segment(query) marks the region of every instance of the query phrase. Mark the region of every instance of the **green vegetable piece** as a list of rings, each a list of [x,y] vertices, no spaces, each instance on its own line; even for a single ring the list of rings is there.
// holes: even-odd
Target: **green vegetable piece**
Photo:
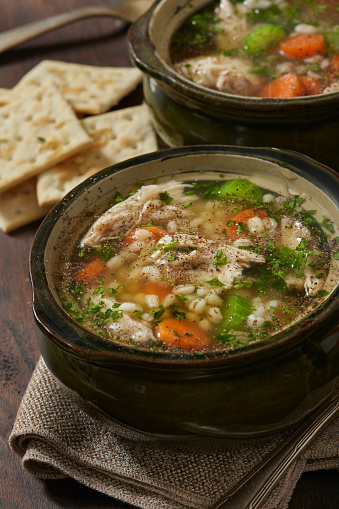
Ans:
[[[242,330],[246,322],[247,318],[252,312],[252,308],[249,302],[243,298],[236,294],[229,294],[225,300],[221,310],[223,317],[222,326],[224,330]]]
[[[335,32],[327,32],[323,34],[326,45],[330,47],[333,51],[338,52],[339,52],[339,31]]]
[[[246,52],[251,56],[257,55],[261,52],[273,46],[280,40],[285,37],[286,33],[282,27],[275,25],[271,24],[267,24],[256,29],[247,36],[243,41],[243,47]]]
[[[255,184],[251,182],[247,179],[229,179],[217,190],[216,195],[220,198],[224,198],[227,196],[234,196],[242,198],[251,199],[259,201],[261,200],[263,195],[263,191]]]

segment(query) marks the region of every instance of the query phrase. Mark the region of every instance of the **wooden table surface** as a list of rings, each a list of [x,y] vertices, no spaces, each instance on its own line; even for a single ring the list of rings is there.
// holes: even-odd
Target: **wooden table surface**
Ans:
[[[31,308],[31,293],[28,275],[28,256],[31,243],[38,225],[37,222],[9,234],[0,231],[0,271],[1,276],[0,297],[0,435],[0,509],[99,508],[129,509],[128,505],[93,491],[72,480],[42,481],[28,474],[22,469],[20,459],[9,449],[8,438],[23,394],[39,356]],[[129,66],[126,38],[126,28],[118,33],[113,19],[94,18],[75,23],[27,43],[0,56],[0,87],[10,88],[31,68],[45,58],[103,66]],[[333,470],[307,473],[302,476],[295,489],[289,509],[334,509],[338,507],[338,472]],[[42,18],[74,8],[97,3],[92,0],[60,0],[56,1],[40,0],[0,0],[0,32]],[[142,103],[142,91],[140,86],[135,92],[121,102],[119,108]],[[114,0],[100,0],[100,4],[114,4]]]

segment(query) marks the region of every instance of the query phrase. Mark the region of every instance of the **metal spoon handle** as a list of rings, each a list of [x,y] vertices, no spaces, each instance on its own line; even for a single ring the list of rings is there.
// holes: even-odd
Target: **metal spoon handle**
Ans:
[[[98,16],[108,16],[129,22],[134,21],[134,17],[125,12],[123,9],[101,6],[97,6],[93,7],[89,7],[81,8],[61,14],[53,16],[4,32],[0,34],[0,53],[1,53],[22,43],[53,30],[82,19]]]
[[[310,443],[325,426],[339,414],[339,399],[337,394],[336,397],[326,401],[287,439],[287,441],[274,451],[257,466],[255,470],[249,473],[233,490],[223,497],[216,503],[212,505],[209,509],[258,509],[271,491],[291,464]]]

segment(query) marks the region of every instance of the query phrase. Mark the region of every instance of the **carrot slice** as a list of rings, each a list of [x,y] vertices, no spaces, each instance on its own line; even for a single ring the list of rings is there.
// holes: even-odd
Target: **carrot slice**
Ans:
[[[240,212],[229,220],[228,223],[233,223],[226,226],[226,233],[227,239],[233,241],[239,238],[247,235],[246,231],[239,231],[239,223],[247,224],[250,218],[254,217],[258,217],[262,219],[266,218],[266,211],[262,210],[255,211],[251,209],[247,209]]]
[[[304,94],[307,95],[313,95],[320,94],[321,92],[321,88],[319,80],[316,79],[311,77],[305,76],[300,76],[299,79],[301,84],[304,89]]]
[[[164,236],[168,234],[168,232],[164,229],[160,227],[154,226],[148,226],[146,227],[140,227],[136,228],[129,233],[129,234],[124,237],[123,241],[123,245],[127,245],[135,241],[136,239],[135,235],[136,231],[140,230],[141,229],[146,230],[152,234],[152,240],[158,240]]]
[[[98,258],[96,258],[90,262],[83,268],[79,271],[75,278],[77,281],[81,281],[87,284],[94,281],[100,274],[102,274],[106,267],[106,263]]]
[[[155,333],[157,339],[164,342],[166,346],[178,346],[184,349],[191,350],[196,350],[201,349],[207,346],[212,342],[209,334],[196,324],[184,319],[180,321],[176,318],[169,318],[161,321],[158,326]]]
[[[162,300],[169,294],[172,293],[172,287],[169,282],[159,283],[151,282],[147,282],[143,288],[143,292],[148,295],[157,295],[161,301]]]
[[[323,54],[325,46],[323,36],[319,34],[299,34],[299,35],[282,40],[279,45],[279,49],[287,56],[291,58],[299,59],[303,59],[308,58],[318,53]]]
[[[264,86],[259,93],[259,97],[278,98],[288,98],[297,97],[304,94],[304,89],[301,84],[299,78],[294,74],[290,73],[281,76],[275,79]]]

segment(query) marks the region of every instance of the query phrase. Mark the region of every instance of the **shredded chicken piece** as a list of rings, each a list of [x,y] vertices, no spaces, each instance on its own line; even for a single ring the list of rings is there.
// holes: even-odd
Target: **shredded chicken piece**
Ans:
[[[278,245],[287,247],[291,249],[296,249],[300,242],[302,238],[304,238],[309,241],[312,237],[310,230],[300,221],[295,221],[292,219],[287,217],[283,217],[280,224],[280,229],[279,234]]]
[[[182,227],[185,226],[189,229],[190,222],[192,218],[191,211],[184,208],[181,204],[169,205],[165,207],[158,208],[154,208],[151,201],[150,204],[145,206],[140,214],[139,219],[139,225],[146,221],[152,221],[156,224],[167,224],[170,220],[175,220],[178,226]]]
[[[124,312],[122,317],[117,320],[109,323],[109,328],[115,335],[120,337],[120,339],[132,339],[137,340],[138,336],[143,338],[142,342],[149,341],[157,341],[152,331],[151,326],[144,321],[140,320],[136,320],[132,318],[128,313]]]
[[[323,93],[326,94],[334,93],[339,91],[339,81],[336,81],[324,89]]]
[[[123,229],[125,234],[135,226],[141,224],[144,217],[150,220],[156,220],[160,221],[168,217],[168,212],[160,209],[164,204],[159,197],[159,193],[166,192],[173,198],[177,199],[183,196],[183,188],[190,186],[173,180],[167,183],[156,185],[149,185],[141,187],[134,195],[115,205],[108,210],[94,223],[89,231],[83,239],[81,245],[84,247],[97,247],[104,239],[117,238]],[[183,207],[181,207],[181,218],[184,214]],[[188,211],[185,217],[190,216]]]
[[[315,271],[309,267],[308,266],[305,270],[305,279],[304,286],[306,294],[307,295],[312,297],[317,295],[319,291],[323,288],[325,282],[324,279],[320,279],[316,277],[316,271]]]
[[[293,273],[288,274],[285,280],[288,287],[296,290],[301,291],[305,290],[305,295],[312,297],[317,295],[319,291],[323,288],[325,281],[322,279],[316,278],[317,273],[312,269],[306,266],[304,277],[299,278]]]
[[[213,56],[202,56],[186,59],[174,66],[179,73],[187,78],[192,80],[199,85],[235,94],[248,95],[253,95],[260,84],[260,78],[255,74],[249,72],[253,65],[250,60],[244,60],[234,57],[225,56],[220,54]]]
[[[234,280],[241,277],[243,269],[247,267],[252,263],[264,263],[264,257],[247,250],[238,249],[224,241],[212,240],[198,235],[178,234],[165,236],[158,242],[156,251],[151,255],[157,268],[160,270],[161,274],[178,283],[183,283],[202,284],[212,279],[217,278],[223,284],[222,288],[230,288]],[[214,265],[215,253],[220,250],[226,258],[226,264]],[[175,253],[175,258],[168,256]]]
[[[295,221],[290,218],[284,217],[281,222],[280,228],[281,227],[279,239],[279,243],[283,246],[293,249],[297,248],[302,238],[307,240],[311,240],[312,236],[309,229],[299,221]],[[322,289],[324,282],[322,279],[316,278],[316,271],[308,266],[305,269],[304,277],[298,277],[294,274],[289,274],[286,278],[286,283],[290,288],[294,288],[300,291],[304,289],[307,296],[315,296]],[[308,265],[313,259],[311,256],[308,260]]]
[[[215,13],[219,20],[218,24],[218,28],[223,29],[220,36],[216,33],[216,38],[218,41],[217,46],[222,49],[231,49],[237,47],[239,40],[242,40],[246,36],[249,31],[249,25],[246,16],[243,15],[245,8],[242,4],[238,4],[236,10],[234,5],[228,0],[222,0],[215,10]],[[227,33],[227,37],[223,36]]]

